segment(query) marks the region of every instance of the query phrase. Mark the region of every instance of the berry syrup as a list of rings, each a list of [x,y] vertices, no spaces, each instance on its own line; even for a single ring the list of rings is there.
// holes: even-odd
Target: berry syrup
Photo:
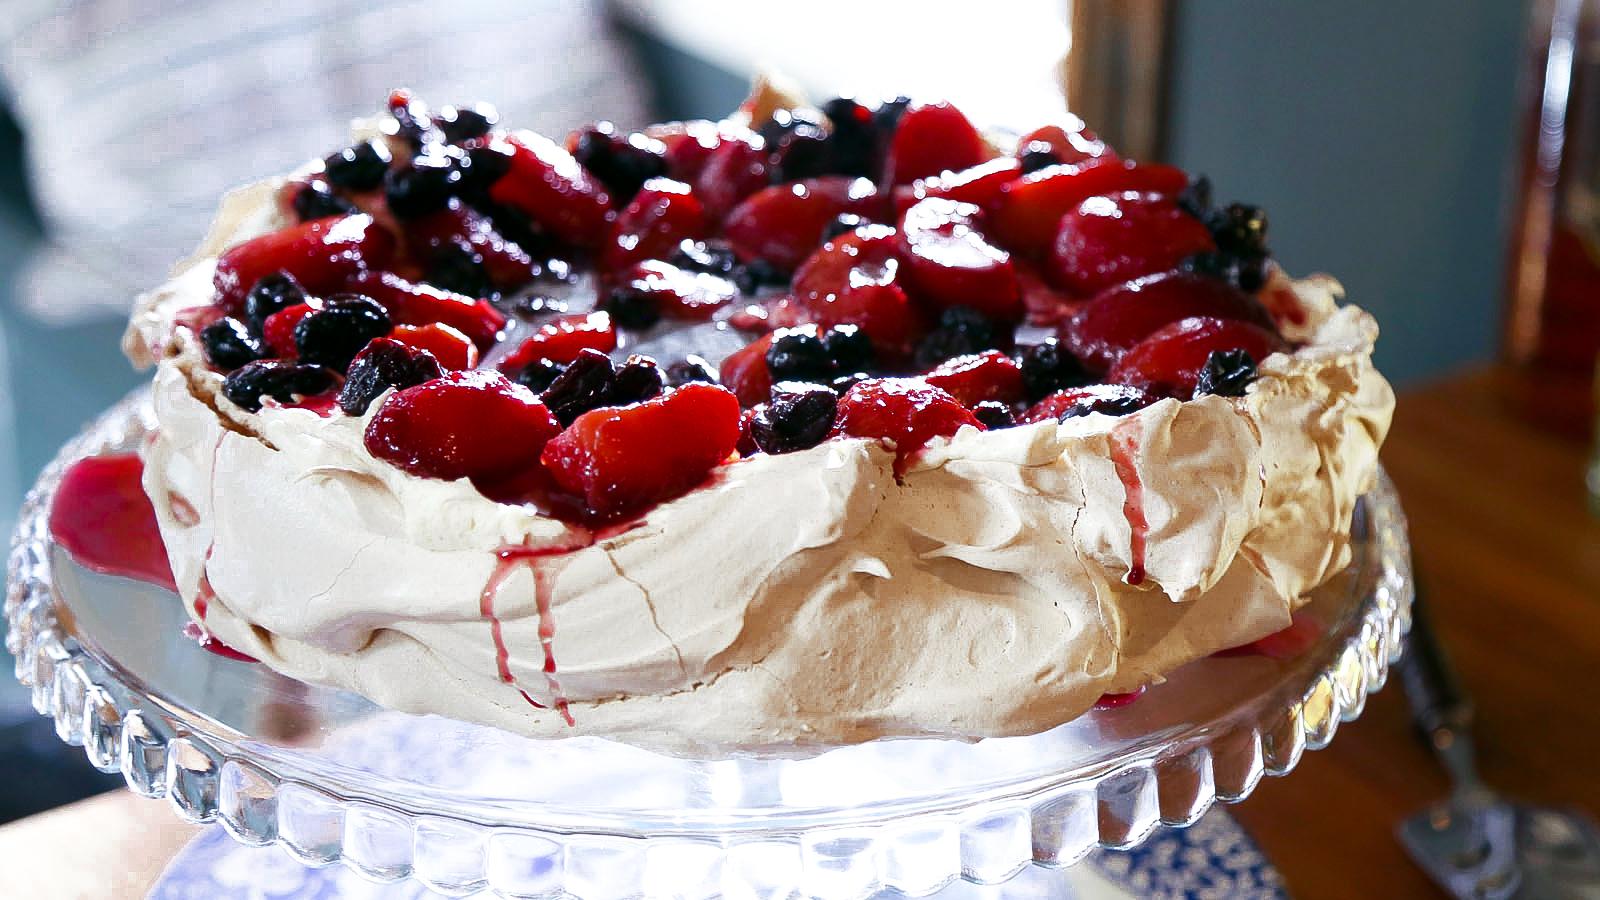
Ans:
[[[1124,581],[1132,586],[1142,584],[1146,577],[1145,564],[1148,525],[1143,504],[1143,489],[1136,465],[1136,460],[1140,445],[1138,436],[1132,429],[1137,427],[1137,421],[1115,427],[1111,434],[1111,457],[1124,490],[1123,512],[1130,529],[1130,567]]]

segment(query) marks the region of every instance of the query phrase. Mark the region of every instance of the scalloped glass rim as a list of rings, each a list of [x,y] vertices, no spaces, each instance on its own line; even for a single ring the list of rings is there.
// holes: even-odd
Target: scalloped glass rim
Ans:
[[[403,794],[292,748],[272,747],[155,692],[95,648],[91,634],[80,641],[60,620],[46,520],[51,497],[66,465],[85,455],[134,447],[151,426],[147,393],[140,390],[103,415],[48,466],[23,505],[9,561],[5,640],[38,712],[54,718],[60,739],[82,747],[97,769],[122,773],[134,792],[167,799],[180,816],[195,823],[220,820],[237,839],[252,844],[280,843],[311,865],[339,861],[381,881],[413,876],[439,891],[491,888],[519,896],[564,891],[598,898],[621,887],[593,884],[595,859],[642,861],[637,872],[661,872],[643,863],[664,853],[681,862],[710,847],[716,852],[704,863],[720,885],[777,879],[819,896],[864,896],[887,887],[912,896],[929,894],[958,878],[989,884],[1006,879],[1029,864],[1070,865],[1095,847],[1128,849],[1160,825],[1190,825],[1216,801],[1238,802],[1266,775],[1285,775],[1305,751],[1327,745],[1340,723],[1359,716],[1367,694],[1381,687],[1408,628],[1413,586],[1404,518],[1386,475],[1364,500],[1347,616],[1308,653],[1286,665],[1279,683],[1220,715],[1151,734],[1094,765],[966,786],[958,792],[853,804],[697,809],[590,808],[546,803],[502,803],[404,784]],[[734,761],[734,777],[776,777],[785,761]]]

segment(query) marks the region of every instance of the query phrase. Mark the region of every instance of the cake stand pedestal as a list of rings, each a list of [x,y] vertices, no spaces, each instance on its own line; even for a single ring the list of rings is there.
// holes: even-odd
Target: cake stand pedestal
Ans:
[[[1040,735],[966,743],[942,740],[876,741],[801,758],[677,759],[594,738],[538,741],[452,720],[385,711],[352,694],[292,681],[261,666],[216,656],[181,634],[187,615],[174,595],[160,587],[88,571],[50,541],[46,518],[63,471],[78,457],[134,449],[151,426],[146,395],[136,394],[104,415],[46,469],[23,508],[9,563],[6,640],[37,709],[100,770],[122,773],[133,792],[167,801],[188,822],[219,822],[235,839],[250,845],[280,844],[307,865],[343,864],[374,880],[413,879],[450,896],[487,889],[511,897],[689,896],[865,898],[885,891],[924,897],[956,884],[1002,884],[1030,866],[1070,866],[1094,848],[1131,849],[1162,825],[1191,825],[1216,803],[1246,798],[1263,776],[1287,774],[1306,750],[1324,747],[1383,682],[1409,625],[1412,584],[1404,518],[1387,478],[1359,504],[1351,566],[1315,592],[1299,619],[1312,636],[1290,659],[1260,654],[1208,658],[1179,670],[1130,705],[1095,711]]]

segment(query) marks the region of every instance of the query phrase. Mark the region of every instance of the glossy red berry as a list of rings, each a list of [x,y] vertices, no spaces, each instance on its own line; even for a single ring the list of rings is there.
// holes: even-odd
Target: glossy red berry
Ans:
[[[1048,395],[1028,409],[1019,419],[1023,424],[1052,420],[1060,421],[1093,413],[1115,416],[1127,415],[1152,403],[1156,398],[1136,387],[1120,384],[1097,384],[1066,389]]]
[[[317,298],[308,298],[307,302],[294,305],[270,315],[266,318],[262,326],[263,338],[267,350],[275,357],[283,359],[294,359],[297,355],[294,333],[300,321],[308,315],[321,308],[321,300]]]
[[[990,209],[989,230],[994,240],[1007,249],[1027,255],[1043,257],[1050,250],[1064,216],[1090,197],[1128,191],[1139,191],[1175,196],[1187,187],[1188,177],[1181,169],[1162,165],[1138,165],[1125,161],[1096,159],[1076,165],[1053,166],[1014,180],[1002,186]]]
[[[1024,312],[1019,281],[1009,253],[990,244],[981,233],[982,211],[975,205],[942,198],[928,198],[911,207],[902,219],[898,235],[903,282],[912,296],[939,308],[963,306],[978,310],[995,322],[1019,322]]]
[[[996,155],[976,128],[959,109],[947,103],[911,105],[900,117],[889,146],[882,183],[887,185],[908,184],[918,179],[939,175],[945,171],[959,171],[979,164]]]
[[[1151,393],[1188,399],[1193,393],[1201,371],[1213,351],[1243,350],[1258,363],[1274,352],[1286,349],[1286,344],[1279,336],[1257,325],[1245,322],[1195,316],[1171,323],[1155,331],[1123,354],[1107,375],[1109,381],[1138,387]]]
[[[386,308],[395,322],[406,325],[421,326],[437,323],[447,325],[465,334],[482,352],[493,346],[506,321],[505,317],[487,301],[444,290],[427,284],[415,283],[389,272],[366,272],[347,282],[348,289],[376,300]]]
[[[678,496],[705,480],[712,469],[730,457],[739,441],[741,413],[737,399],[726,389],[696,382],[634,405],[600,408],[583,414],[543,448],[542,461],[560,487],[581,497],[590,511],[602,517],[617,517]]]
[[[476,365],[480,355],[478,349],[466,335],[449,325],[436,323],[423,326],[399,325],[388,336],[393,340],[410,348],[430,352],[446,370],[472,369]]]
[[[1085,297],[1125,281],[1175,268],[1186,258],[1215,250],[1215,242],[1206,226],[1165,195],[1127,191],[1119,194],[1091,197],[1061,219],[1050,262],[1050,273],[1057,284]]]
[[[371,418],[365,433],[365,444],[371,455],[387,461],[414,475],[449,480],[460,478],[500,479],[537,465],[546,443],[561,431],[558,422],[533,393],[491,370],[450,372],[443,377],[393,393]]]
[[[619,272],[638,262],[653,259],[665,259],[675,251],[683,240],[697,240],[707,235],[708,223],[703,206],[685,183],[663,178],[654,178],[647,181],[617,218],[598,262],[604,272]]]
[[[537,359],[546,359],[559,364],[571,363],[585,348],[607,354],[617,348],[617,335],[610,316],[605,311],[567,315],[543,324],[499,365],[502,370],[514,373]]]
[[[768,155],[763,139],[752,132],[723,134],[715,149],[709,153],[694,182],[694,194],[700,198],[710,219],[719,222],[731,212],[738,203],[768,185]]]
[[[880,356],[886,359],[907,358],[928,326],[927,317],[915,307],[897,281],[899,272],[898,243],[894,229],[882,226],[865,226],[827,243],[804,263],[796,273],[793,284],[795,302],[808,320],[824,328],[840,325],[856,325],[870,337]]]
[[[985,427],[971,412],[950,394],[919,379],[867,379],[852,386],[840,401],[834,435],[878,439],[892,444],[896,454],[896,473],[902,475],[911,456],[936,437],[948,437],[968,424],[981,430]]]
[[[765,357],[775,337],[775,333],[768,333],[727,357],[719,369],[721,383],[733,391],[741,404],[750,407],[767,400],[771,391],[772,381]]]
[[[884,203],[870,179],[844,176],[823,176],[796,182],[766,187],[747,198],[730,212],[724,224],[724,234],[742,261],[764,260],[785,272],[792,272],[819,246],[825,228],[840,214],[855,214],[869,219],[881,214]]]
[[[613,213],[609,196],[602,186],[561,146],[531,131],[517,131],[488,145],[488,149],[506,158],[506,171],[489,189],[493,200],[521,211],[566,244],[582,248],[599,248],[607,237]]]
[[[934,197],[970,203],[985,209],[996,201],[1002,187],[1020,176],[1021,168],[1017,160],[1010,157],[997,157],[972,167],[919,179],[911,185],[896,186],[893,193],[896,216],[902,215],[919,200]]]
[[[338,291],[349,278],[367,270],[385,268],[394,256],[395,241],[390,232],[376,224],[371,216],[362,214],[311,221],[259,236],[225,250],[218,259],[213,280],[219,305],[230,315],[242,315],[248,293],[262,278],[280,272],[290,275],[307,293],[319,295]]]
[[[1259,302],[1224,281],[1191,273],[1174,271],[1140,278],[1108,288],[1073,315],[1058,332],[1059,339],[1093,372],[1106,372],[1122,354],[1162,326],[1181,319],[1198,316],[1250,322],[1273,331],[1273,319]]]
[[[1018,402],[1024,398],[1024,385],[1021,369],[1013,358],[999,351],[991,350],[986,352],[956,357],[941,364],[924,376],[922,380],[945,391],[970,409],[985,401],[996,401],[1007,404]]]

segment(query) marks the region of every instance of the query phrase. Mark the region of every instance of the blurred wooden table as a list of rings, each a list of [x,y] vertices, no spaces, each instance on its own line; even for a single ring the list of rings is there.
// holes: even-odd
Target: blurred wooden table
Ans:
[[[1428,585],[1436,626],[1479,705],[1480,764],[1489,783],[1518,798],[1578,806],[1600,816],[1600,779],[1593,774],[1593,745],[1600,736],[1600,706],[1586,695],[1600,666],[1600,523],[1586,511],[1583,477],[1586,441],[1530,427],[1523,417],[1538,405],[1569,416],[1568,432],[1585,432],[1583,399],[1493,368],[1406,392],[1384,456],[1410,517],[1417,563]],[[1400,818],[1446,794],[1443,773],[1413,737],[1400,690],[1393,684],[1372,700],[1360,721],[1344,726],[1329,749],[1309,754],[1290,778],[1266,780],[1251,799],[1232,810],[1284,874],[1297,899],[1442,897],[1409,861],[1392,835]],[[167,806],[118,792],[0,828],[0,898],[138,898],[194,829],[179,824]]]

